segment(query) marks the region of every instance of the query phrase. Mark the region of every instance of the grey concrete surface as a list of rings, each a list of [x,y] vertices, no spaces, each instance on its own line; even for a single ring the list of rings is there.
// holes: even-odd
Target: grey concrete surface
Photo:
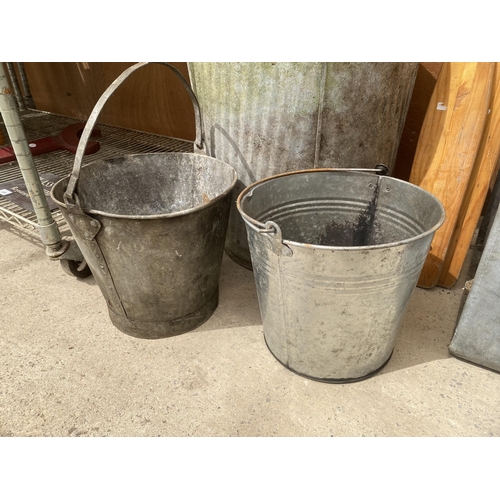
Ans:
[[[384,369],[370,379],[352,384],[334,385],[311,381],[289,371],[277,362],[265,345],[252,273],[224,257],[220,287],[220,304],[213,316],[197,330],[170,339],[140,340],[123,334],[110,323],[104,301],[93,278],[78,280],[65,274],[58,263],[47,260],[40,239],[0,222],[0,436],[500,436],[500,374],[456,359],[447,352],[458,317],[465,279],[461,279],[452,291],[439,288],[415,291],[392,357]]]

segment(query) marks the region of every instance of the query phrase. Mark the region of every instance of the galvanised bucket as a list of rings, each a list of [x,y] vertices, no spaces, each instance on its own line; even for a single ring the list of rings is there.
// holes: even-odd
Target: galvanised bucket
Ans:
[[[441,203],[435,196],[416,186],[397,179],[366,173],[328,169],[318,169],[283,174],[259,181],[246,188],[238,197],[237,207],[248,229],[248,237],[266,343],[276,358],[293,372],[322,381],[343,383],[367,378],[385,365],[389,359],[406,310],[428,252],[434,234],[444,221],[446,214]]]
[[[98,115],[108,97],[131,73],[148,63],[138,63],[127,70],[108,88],[96,105],[83,132],[78,148],[72,174],[54,185],[51,195],[59,206],[88,265],[106,300],[111,321],[119,330],[136,337],[154,339],[180,334],[198,327],[210,317],[218,305],[218,285],[232,193],[237,177],[234,169],[220,160],[192,153],[160,153],[131,155],[113,159],[96,161],[81,167],[83,152]],[[180,78],[193,100],[197,122],[197,147],[203,147],[203,130],[197,101],[188,84],[173,66],[168,65]]]
[[[235,168],[238,175],[238,182],[234,194],[235,198],[247,186],[261,179],[285,172],[316,168],[369,168],[378,163],[386,164],[392,172],[418,68],[418,63],[391,62],[377,63],[317,62],[245,62],[189,62],[188,66],[192,86],[201,106],[210,156],[223,160]],[[245,227],[234,205],[231,210],[225,250],[231,258],[245,267],[252,268]]]

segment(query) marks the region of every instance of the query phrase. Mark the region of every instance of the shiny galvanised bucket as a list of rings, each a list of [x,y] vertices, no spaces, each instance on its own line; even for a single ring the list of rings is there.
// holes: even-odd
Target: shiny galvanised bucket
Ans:
[[[93,162],[81,167],[84,149],[100,110],[111,93],[131,73],[146,64],[140,62],[122,74],[101,97],[84,129],[78,149],[72,174],[56,183],[51,194],[61,211],[106,301],[111,322],[123,332],[136,337],[154,339],[180,334],[198,327],[210,317],[218,305],[218,285],[233,189],[238,178],[234,169],[220,160],[193,153],[161,153],[132,155]],[[195,97],[190,93],[198,120],[196,143],[202,145],[203,136]]]
[[[238,182],[234,194],[235,198],[247,186],[261,179],[285,172],[316,168],[370,168],[380,162],[392,172],[419,64],[412,62],[353,63],[341,62],[189,62],[188,66],[192,87],[198,98],[202,112],[209,154],[233,166],[238,173]],[[233,204],[231,211],[225,250],[234,261],[248,268],[252,267],[245,226]]]
[[[296,373],[322,381],[344,383],[369,377],[383,367],[390,357],[408,305],[429,249],[434,234],[444,221],[445,212],[440,200],[418,187],[397,179],[366,173],[317,169],[278,175],[262,180],[247,187],[238,197],[237,207],[247,227],[249,244],[266,342],[270,350],[281,363]]]

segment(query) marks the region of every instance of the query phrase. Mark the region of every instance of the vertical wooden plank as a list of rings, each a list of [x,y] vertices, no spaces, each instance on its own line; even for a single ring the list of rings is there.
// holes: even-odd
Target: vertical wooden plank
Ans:
[[[500,152],[500,73],[499,63],[495,63],[495,75],[490,110],[486,120],[485,128],[474,166],[446,255],[438,285],[444,287],[451,287],[456,283],[472,240],[475,229],[476,229]]]
[[[434,237],[431,248],[419,279],[418,286],[425,288],[431,288],[437,285],[442,269],[444,260],[462,203],[475,160],[487,117],[494,71],[494,63],[444,63],[439,75],[422,128],[409,181],[436,195],[442,202],[446,210],[446,220]]]
[[[419,63],[418,71],[405,122],[403,129],[392,175],[395,177],[405,181],[409,180],[410,175],[421,129],[426,113],[442,64],[443,63]]]

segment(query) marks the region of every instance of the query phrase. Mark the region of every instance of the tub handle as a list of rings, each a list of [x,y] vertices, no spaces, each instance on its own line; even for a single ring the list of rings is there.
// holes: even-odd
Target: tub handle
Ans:
[[[290,257],[294,254],[291,248],[283,242],[282,232],[280,226],[273,221],[270,220],[265,223],[264,228],[257,228],[247,221],[244,221],[255,229],[258,233],[265,234],[270,237],[265,239],[267,240],[266,244],[276,255]]]
[[[361,172],[376,173],[380,175],[388,175],[389,173],[389,169],[385,164],[379,163],[373,168],[367,168],[365,169],[361,168],[341,169],[337,169],[343,171],[345,170]]]
[[[65,192],[63,198],[68,210],[77,207],[77,211],[81,212],[75,191],[79,178],[85,149],[89,138],[99,115],[106,102],[111,95],[131,74],[145,65],[154,64],[161,64],[170,68],[177,76],[187,91],[190,97],[194,107],[196,126],[196,133],[195,144],[198,149],[203,149],[205,138],[200,107],[197,99],[191,87],[179,70],[170,64],[165,62],[149,63],[151,62],[140,62],[126,69],[106,90],[102,95],[96,104],[91,113],[83,131],[80,139],[75,157],[73,169]]]

